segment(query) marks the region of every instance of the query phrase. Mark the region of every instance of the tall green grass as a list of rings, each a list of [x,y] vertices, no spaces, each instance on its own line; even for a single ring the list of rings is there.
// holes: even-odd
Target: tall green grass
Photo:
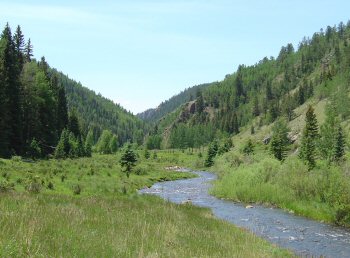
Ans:
[[[348,166],[346,163],[341,166],[333,165],[329,165],[324,162],[319,162],[314,170],[308,171],[307,166],[295,156],[290,156],[286,161],[282,163],[272,157],[267,152],[259,151],[256,155],[247,157],[235,152],[231,152],[218,159],[214,168],[219,174],[219,180],[215,182],[214,186],[211,193],[221,198],[225,198],[248,203],[253,202],[265,204],[274,205],[314,219],[346,225],[350,226],[350,183]]]
[[[171,165],[194,166],[202,163],[203,159],[198,157],[198,153],[175,151],[163,151],[157,153],[157,158],[147,160],[139,153],[139,161],[132,175],[128,179],[118,164],[119,155],[95,155],[91,158],[69,160],[46,160],[33,162],[24,162],[18,157],[8,160],[0,160],[0,257],[278,257],[292,256],[289,252],[272,245],[248,232],[223,221],[215,219],[209,210],[188,205],[176,205],[151,196],[137,195],[136,190],[160,181],[191,177],[191,174],[168,171],[163,168]]]
[[[291,256],[288,252],[273,246],[251,234],[225,222],[213,218],[209,210],[199,208],[189,205],[174,205],[151,196],[135,196],[124,198],[83,197],[79,198],[63,195],[32,195],[25,193],[2,194],[0,202],[1,217],[0,222],[0,257],[130,257],[272,257]]]

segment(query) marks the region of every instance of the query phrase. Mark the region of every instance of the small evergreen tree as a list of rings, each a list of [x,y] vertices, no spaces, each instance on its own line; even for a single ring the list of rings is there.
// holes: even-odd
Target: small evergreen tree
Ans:
[[[320,137],[318,143],[318,147],[319,153],[322,158],[328,160],[326,161],[330,162],[335,159],[334,158],[335,149],[337,133],[338,126],[340,126],[338,118],[337,118],[335,106],[334,107],[333,103],[329,103],[326,107],[325,114],[326,112],[326,118],[324,123],[320,128]]]
[[[118,148],[118,143],[117,136],[115,135],[113,135],[110,141],[109,145],[110,153],[116,153]]]
[[[287,147],[289,143],[288,135],[289,129],[285,120],[284,119],[280,119],[276,121],[272,130],[273,134],[271,139],[270,146],[271,151],[275,157],[276,158],[281,161],[285,159],[287,150]]]
[[[253,154],[254,152],[254,145],[251,139],[249,139],[243,148],[243,150],[242,150],[244,154],[249,155]]]
[[[26,45],[25,44],[24,54],[25,60],[26,62],[30,62],[33,55],[33,46],[32,46],[30,38],[29,38]]]
[[[120,160],[120,164],[124,170],[124,171],[128,177],[128,179],[133,167],[136,165],[137,159],[135,152],[132,149],[132,145],[129,143],[128,143],[125,148],[123,152]]]
[[[86,141],[84,147],[85,156],[87,157],[91,157],[92,155],[92,147],[89,141]]]
[[[306,123],[301,142],[301,150],[299,156],[301,159],[307,162],[308,168],[310,170],[314,168],[316,163],[316,142],[318,138],[318,126],[316,116],[312,107],[313,106],[309,106],[309,107],[306,114],[306,120],[305,118]]]
[[[66,158],[71,151],[71,147],[69,141],[69,134],[67,130],[65,129],[64,129],[61,134],[61,136],[57,146],[55,150],[54,157],[57,159],[61,159]]]
[[[205,107],[204,102],[203,96],[201,91],[199,89],[197,92],[196,110],[196,112],[199,114],[201,114],[204,110]]]
[[[338,161],[342,159],[345,153],[345,141],[342,128],[343,127],[339,126],[337,132],[337,134],[335,146],[335,150],[334,157],[336,161]]]
[[[218,150],[218,145],[217,141],[212,142],[210,145],[209,144],[207,156],[205,162],[205,166],[207,167],[211,167],[214,163],[214,159],[217,154]]]
[[[29,152],[29,156],[33,159],[40,158],[42,153],[41,150],[40,146],[38,142],[35,138],[33,138],[30,145]]]
[[[73,133],[75,137],[79,137],[81,134],[79,122],[77,115],[75,111],[73,111],[69,114],[68,129],[69,131]]]
[[[80,136],[77,140],[77,146],[76,153],[77,157],[82,157],[86,156],[85,149],[82,138]]]

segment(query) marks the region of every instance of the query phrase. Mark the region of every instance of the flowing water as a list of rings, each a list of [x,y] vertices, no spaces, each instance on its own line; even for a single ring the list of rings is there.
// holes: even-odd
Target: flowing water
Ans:
[[[288,248],[298,255],[305,256],[346,257],[350,257],[350,231],[346,229],[325,224],[291,214],[279,209],[274,209],[256,205],[252,208],[246,208],[245,206],[229,201],[222,200],[208,194],[208,190],[211,186],[210,182],[217,178],[214,174],[207,172],[192,172],[199,176],[195,178],[182,180],[163,182],[154,184],[151,188],[139,190],[143,194],[151,194],[156,195],[175,203],[181,203],[190,201],[193,205],[210,208],[215,216],[230,222],[238,226],[246,228],[258,235],[282,247]]]

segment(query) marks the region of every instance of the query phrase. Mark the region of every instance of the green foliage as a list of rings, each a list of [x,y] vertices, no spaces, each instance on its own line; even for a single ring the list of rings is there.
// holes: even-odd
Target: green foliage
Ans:
[[[116,153],[116,152],[118,149],[118,143],[117,136],[115,135],[113,135],[111,139],[109,144],[109,148],[111,152],[112,153]]]
[[[299,155],[299,157],[303,160],[307,162],[309,170],[313,169],[315,167],[316,161],[316,145],[318,138],[319,134],[318,133],[318,126],[316,116],[312,107],[313,106],[309,106],[308,111],[307,109],[305,121],[306,123],[301,142],[301,149]]]
[[[265,58],[250,66],[240,65],[236,72],[225,76],[224,80],[212,83],[200,89],[199,100],[185,104],[190,99],[180,93],[175,99],[181,99],[176,108],[163,112],[163,118],[159,120],[159,133],[164,132],[165,142],[169,139],[170,147],[177,148],[184,148],[191,147],[189,128],[211,125],[214,132],[218,130],[231,134],[236,134],[248,125],[256,124],[255,120],[259,121],[259,126],[268,125],[284,115],[290,121],[294,120],[299,106],[304,105],[312,98],[317,101],[334,96],[337,113],[343,120],[348,118],[350,113],[349,86],[350,46],[347,41],[350,30],[350,23],[343,27],[344,32],[340,34],[340,28],[332,29],[333,31],[328,37],[324,32],[316,33],[309,39],[305,38],[301,41],[297,50],[290,44],[283,46],[277,58]],[[200,103],[205,103],[205,109],[200,107],[201,112],[192,109],[197,106],[200,98]],[[204,145],[210,143],[214,138],[205,141]],[[176,106],[173,98],[166,103],[170,102]],[[195,143],[193,147],[199,147]]]
[[[235,165],[232,164],[233,154],[231,152],[220,157],[214,168],[221,175],[219,179],[215,184],[212,193],[217,196],[222,198],[249,203],[254,202],[270,204],[276,206],[292,211],[296,214],[305,216],[320,220],[346,225],[350,225],[350,194],[350,181],[347,174],[348,164],[344,167],[330,165],[326,162],[320,162],[317,167],[310,171],[308,165],[294,156],[289,157],[282,163],[269,157],[267,153],[259,152],[245,162]]]
[[[8,192],[12,190],[13,190],[13,186],[8,182],[8,180],[1,178],[0,179],[0,193],[3,193]]]
[[[73,186],[72,189],[74,195],[80,195],[82,190],[80,185],[78,184],[77,184]]]
[[[80,137],[81,132],[79,124],[79,121],[75,110],[73,110],[69,115],[68,126],[68,130],[73,133],[74,136],[76,137]]]
[[[287,155],[287,150],[289,143],[288,135],[289,129],[285,120],[284,119],[280,119],[275,122],[275,123],[272,129],[272,135],[270,143],[270,147],[271,151],[275,157],[276,158],[281,161],[285,159]]]
[[[186,148],[197,148],[204,145],[210,143],[214,139],[216,131],[213,125],[209,123],[205,125],[193,125],[189,126],[184,124],[185,123],[180,123],[173,127],[169,138],[170,142],[170,147],[173,148],[185,149]]]
[[[191,205],[178,205],[147,195],[128,198],[113,195],[113,199],[101,196],[77,197],[61,193],[47,195],[41,194],[34,196],[27,194],[20,194],[2,195],[0,201],[0,210],[2,211],[0,233],[2,243],[0,253],[2,257],[24,257],[28,256],[51,257],[69,257],[73,254],[78,257],[150,257],[155,255],[159,257],[284,257],[294,257],[290,252],[277,247],[251,233],[236,227],[229,223],[214,218],[208,209],[196,207]],[[140,227],[148,227],[145,231],[140,231]],[[194,228],[197,235],[202,237],[193,237]],[[56,246],[63,246],[59,250]],[[182,243],[186,238],[186,244]]]
[[[225,139],[224,140],[220,146],[218,150],[218,155],[221,155],[229,151],[230,151],[230,150],[233,146],[232,139],[229,137]]]
[[[168,114],[172,113],[174,111],[180,106],[185,103],[189,101],[192,101],[191,97],[196,96],[197,92],[206,88],[210,86],[212,84],[204,84],[200,85],[191,87],[172,97],[168,100],[163,102],[155,109],[150,109],[143,112],[137,115],[137,116],[146,121],[152,123],[156,122],[160,119]]]
[[[31,159],[36,159],[41,157],[41,149],[38,142],[37,142],[35,138],[34,139],[33,138],[29,147],[29,157],[33,158]]]
[[[161,148],[162,137],[159,135],[152,135],[148,136],[148,137],[146,141],[146,148],[150,150],[158,149],[162,149]]]
[[[218,152],[218,143],[219,142],[215,141],[211,143],[208,148],[207,157],[206,157],[204,165],[207,167],[211,167],[214,163],[214,159]]]
[[[248,140],[244,146],[242,150],[243,153],[247,155],[250,155],[254,153],[254,145],[252,139],[248,139]]]
[[[343,127],[339,126],[337,132],[335,145],[334,158],[337,161],[341,160],[345,154],[345,141],[342,128]]]
[[[324,123],[320,129],[320,138],[318,144],[318,148],[321,157],[329,162],[335,161],[339,161],[343,157],[345,153],[345,141],[342,128],[340,124],[336,110],[336,106],[332,102],[326,106],[326,119]]]
[[[40,62],[30,62],[33,50],[29,39],[26,47],[24,44],[24,37],[19,25],[13,38],[8,23],[0,36],[0,96],[1,100],[0,105],[1,112],[0,117],[0,157],[8,157],[11,155],[27,155],[31,157],[37,157],[46,156],[53,153],[53,148],[57,143],[62,130],[67,126],[67,115],[65,111],[67,109],[64,89],[59,85],[54,75],[48,72],[48,65],[43,57]]]
[[[55,151],[55,153],[54,155],[56,159],[60,159],[67,158],[71,150],[71,147],[69,139],[69,132],[65,129],[64,129],[61,134],[61,136]]]
[[[25,188],[29,193],[37,194],[41,192],[42,186],[41,182],[40,181],[40,177],[38,176],[30,176],[27,180],[27,182]]]
[[[120,160],[120,164],[124,170],[128,178],[129,178],[131,172],[133,167],[135,166],[137,161],[137,157],[135,153],[132,148],[132,146],[129,142],[125,147],[121,157]]]
[[[144,155],[145,159],[149,159],[150,157],[150,151],[146,148],[144,151]]]
[[[104,154],[109,154],[114,153],[116,152],[118,148],[118,144],[116,135],[113,135],[111,131],[109,130],[104,130],[101,135],[96,145],[96,148],[99,153]]]

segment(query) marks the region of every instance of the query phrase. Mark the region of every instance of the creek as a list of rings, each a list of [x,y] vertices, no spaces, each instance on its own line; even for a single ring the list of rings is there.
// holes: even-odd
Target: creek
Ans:
[[[280,209],[266,207],[258,205],[249,208],[239,203],[235,203],[231,201],[222,200],[210,195],[208,191],[211,186],[211,182],[216,179],[216,175],[208,172],[190,171],[199,177],[188,179],[156,183],[150,188],[140,190],[139,193],[157,195],[171,202],[180,204],[185,202],[189,202],[197,206],[210,208],[215,216],[219,218],[230,222],[237,226],[245,228],[277,245],[292,250],[296,255],[305,256],[344,257],[350,257],[350,231],[347,229],[326,224],[291,214]],[[189,170],[183,170],[189,172]]]

